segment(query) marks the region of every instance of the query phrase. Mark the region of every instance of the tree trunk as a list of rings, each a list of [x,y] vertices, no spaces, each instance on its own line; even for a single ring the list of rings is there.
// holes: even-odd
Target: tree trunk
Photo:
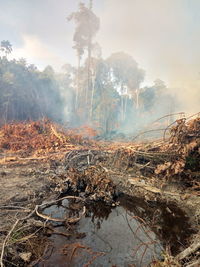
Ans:
[[[92,88],[91,99],[90,114],[90,120],[92,120],[93,110],[93,106],[94,92],[95,84],[96,72],[95,69],[93,74],[92,81],[92,85],[91,83]]]
[[[139,91],[140,90],[136,89],[136,109],[139,109]]]
[[[79,89],[80,85],[80,54],[78,54],[78,58],[77,69],[77,76],[76,87],[76,91],[75,106],[75,111],[77,111],[79,98],[79,93],[80,87]]]
[[[91,79],[90,71],[91,59],[91,37],[89,38],[88,51],[88,57],[87,72],[87,86],[86,91],[85,102],[87,108],[88,105],[88,96],[90,91]]]

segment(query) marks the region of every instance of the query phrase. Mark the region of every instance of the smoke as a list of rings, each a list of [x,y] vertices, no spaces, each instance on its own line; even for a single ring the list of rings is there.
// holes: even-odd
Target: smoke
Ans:
[[[65,64],[65,62],[61,56],[53,51],[49,45],[42,43],[40,39],[36,36],[32,35],[24,35],[22,36],[23,40],[23,47],[21,48],[14,49],[13,55],[11,55],[15,58],[28,58],[30,63],[38,61],[38,65],[41,67],[45,67],[46,66],[45,62],[48,62],[50,66],[51,65],[58,69],[60,66]]]
[[[200,0],[127,0],[123,1],[119,0],[94,0],[94,11],[101,20],[101,25],[99,33],[97,35],[97,41],[101,45],[104,59],[108,57],[113,53],[119,51],[123,51],[130,54],[138,63],[140,68],[144,69],[146,73],[146,78],[143,85],[151,86],[154,80],[158,78],[164,81],[169,89],[170,95],[177,100],[173,110],[184,111],[191,114],[199,111],[200,95],[200,55],[199,51],[200,43],[200,19],[199,15],[200,5]],[[18,57],[26,57],[29,63],[33,63],[42,68],[46,65],[51,64],[57,71],[66,61],[75,65],[76,59],[76,52],[72,49],[74,26],[72,23],[68,23],[66,17],[78,7],[79,0],[47,0],[43,1],[39,0],[30,1],[24,0],[0,0],[0,35],[1,39],[9,40],[14,46],[14,55]],[[88,4],[89,0],[81,1]],[[163,113],[164,111],[158,109],[158,112]]]
[[[146,84],[150,83],[154,80],[158,78],[162,79],[170,89],[171,95],[175,97],[180,104],[179,108],[189,113],[191,113],[199,111],[200,95],[200,55],[199,51],[200,41],[200,34],[198,10],[200,9],[200,2],[196,0],[191,1],[187,0],[176,0],[172,2],[167,0],[128,0],[124,1],[118,0],[109,0],[105,2],[104,9],[100,15],[101,19],[101,30],[99,34],[99,41],[102,45],[104,55],[109,55],[110,51],[119,51],[123,50],[132,55],[142,68],[146,70]]]

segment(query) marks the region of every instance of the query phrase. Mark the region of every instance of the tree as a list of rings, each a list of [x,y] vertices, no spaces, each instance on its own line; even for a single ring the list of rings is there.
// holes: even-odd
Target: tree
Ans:
[[[101,58],[95,60],[95,74],[96,72],[94,83],[94,87],[92,107],[92,116],[91,118],[94,125],[99,128],[102,133],[106,134],[112,130],[117,127],[119,110],[120,96],[118,92],[116,91],[110,78],[109,70],[109,66],[107,62]]]
[[[77,52],[78,63],[77,66],[77,79],[76,106],[78,106],[79,97],[80,91],[80,65],[81,59],[84,54],[85,50],[87,50],[87,86],[85,89],[85,102],[86,106],[89,103],[88,98],[88,94],[91,87],[91,65],[92,49],[94,48],[93,39],[99,29],[100,25],[100,21],[98,17],[93,13],[92,8],[92,1],[90,1],[90,5],[88,9],[85,5],[86,4],[80,3],[79,5],[79,9],[77,12],[73,12],[68,18],[68,20],[74,20],[76,25],[76,27],[74,35],[73,40],[75,44],[73,47]]]
[[[49,65],[45,67],[43,71],[44,77],[53,78],[55,74],[55,72],[52,66]]]
[[[153,115],[155,117],[151,120],[156,119],[156,117],[158,113],[162,114],[162,115],[171,113],[173,110],[173,104],[174,102],[170,93],[167,87],[163,81],[159,79],[157,79],[156,81],[155,79],[153,86],[149,87],[142,88],[141,91],[140,95],[141,101],[141,110],[143,113],[148,112],[148,116],[150,113],[152,118]]]
[[[8,54],[10,54],[12,51],[12,47],[11,43],[7,40],[3,40],[2,42],[1,40],[1,45],[0,49],[5,55],[7,58]]]
[[[141,82],[144,80],[144,71],[138,67],[138,65],[136,61],[129,55],[123,52],[119,52],[112,54],[107,60],[107,61],[110,67],[110,76],[114,84],[115,89],[119,92],[122,97],[121,98],[121,120],[124,121],[126,117],[127,109],[127,103],[130,96],[133,100],[133,104],[135,104],[135,107],[138,107],[138,90],[140,87]]]

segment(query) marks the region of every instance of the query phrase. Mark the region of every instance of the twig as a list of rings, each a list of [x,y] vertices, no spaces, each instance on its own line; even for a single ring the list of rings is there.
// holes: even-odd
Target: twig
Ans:
[[[151,129],[153,130],[148,130],[140,133],[134,137],[132,138],[132,142],[133,141],[137,138],[142,135],[150,132],[160,131],[164,131],[167,129]]]
[[[160,120],[165,118],[168,117],[176,115],[183,115],[184,117],[185,113],[186,112],[177,112],[179,113],[174,113],[166,115],[154,121],[151,125],[159,121]]]
[[[200,116],[200,112],[196,113],[186,118],[186,120],[188,120],[193,117],[195,116],[199,117]]]
[[[20,219],[16,220],[16,221],[13,225],[11,229],[4,240],[2,247],[0,262],[0,266],[3,267],[4,267],[3,260],[5,248],[6,244],[15,228],[19,222],[21,220]]]
[[[17,206],[0,206],[0,209],[5,210],[3,209],[8,210],[15,210],[20,209],[18,210],[23,210],[23,212],[29,212],[32,210],[23,207]]]
[[[75,196],[65,196],[65,197],[55,200],[50,201],[37,206],[40,208],[45,206],[49,206],[58,202],[62,201],[66,199],[76,199],[84,202],[86,200],[84,198]]]
[[[164,143],[166,141],[166,137],[165,139],[167,130],[169,130],[171,126],[175,124],[175,122],[176,124],[178,120],[176,120],[173,122],[169,125],[168,125],[164,131],[163,138]],[[185,118],[181,119],[185,121],[186,119]]]

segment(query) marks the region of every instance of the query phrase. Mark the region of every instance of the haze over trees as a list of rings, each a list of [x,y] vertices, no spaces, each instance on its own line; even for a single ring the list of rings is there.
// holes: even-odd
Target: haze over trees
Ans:
[[[1,53],[0,64],[0,124],[16,120],[35,120],[46,117],[61,123],[67,123],[71,126],[75,126],[88,125],[98,130],[102,133],[108,133],[114,130],[123,131],[133,131],[136,125],[142,121],[147,121],[158,116],[157,112],[165,114],[170,112],[172,107],[172,98],[169,96],[167,88],[163,81],[157,80],[153,86],[149,86],[141,87],[145,77],[145,71],[141,69],[136,61],[131,56],[124,52],[115,52],[106,59],[102,58],[100,45],[95,41],[95,37],[100,28],[100,20],[92,10],[92,1],[90,1],[90,6],[80,3],[78,10],[69,16],[67,20],[75,22],[75,29],[73,39],[73,47],[76,52],[77,58],[77,66],[73,66],[67,63],[63,66],[61,73],[56,73],[51,66],[47,66],[44,70],[38,70],[36,66],[32,64],[27,64],[26,59],[22,58],[18,60],[13,59],[9,61],[8,56],[12,51],[12,46],[9,41],[2,40],[0,48]]]
[[[1,41],[0,51],[5,54],[6,58],[12,51],[12,46],[8,40],[5,40]]]

